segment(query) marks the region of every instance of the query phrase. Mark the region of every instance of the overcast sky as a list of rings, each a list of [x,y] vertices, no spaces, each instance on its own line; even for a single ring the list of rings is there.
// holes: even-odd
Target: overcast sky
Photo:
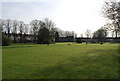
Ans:
[[[2,5],[0,2],[0,9],[3,9],[1,10],[0,11],[0,18],[5,19],[15,19],[24,21],[25,23],[29,23],[30,21],[34,19],[38,19],[40,20],[44,18],[48,18],[54,21],[55,22],[57,27],[63,30],[75,31],[78,35],[78,37],[81,33],[85,34],[83,33],[87,30],[85,29],[92,29],[90,30],[94,31],[101,27],[106,23],[106,19],[102,17],[101,11],[101,7],[102,7],[105,0],[2,0]],[[2,12],[2,17],[1,15]]]

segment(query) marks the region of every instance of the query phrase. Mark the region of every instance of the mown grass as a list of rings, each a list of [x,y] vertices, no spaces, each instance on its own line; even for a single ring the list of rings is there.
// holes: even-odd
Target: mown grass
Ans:
[[[107,43],[102,45],[98,44],[82,44],[70,43],[71,45],[66,44],[68,43],[58,43],[56,44],[47,45],[25,44],[15,44],[11,46],[4,46],[2,51],[3,51],[2,55],[3,65],[3,76],[2,74],[3,79],[117,79],[118,77],[118,44],[111,44]]]

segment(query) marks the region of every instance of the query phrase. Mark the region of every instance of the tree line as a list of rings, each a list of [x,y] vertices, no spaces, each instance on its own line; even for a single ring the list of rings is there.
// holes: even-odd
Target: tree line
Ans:
[[[120,34],[120,1],[117,2],[116,0],[108,0],[106,1],[105,2],[102,9],[103,16],[109,20],[111,21],[109,22],[105,25],[104,26],[103,28],[107,30],[107,31],[111,31],[112,33],[112,38],[115,33],[116,40],[118,36],[119,38]]]
[[[36,20],[38,19],[33,20],[28,24],[26,24],[22,21],[13,20],[9,19],[6,20],[0,19],[0,27],[3,34],[2,33],[3,40],[5,37],[5,33],[7,36],[7,38],[10,38],[11,33],[13,36],[13,42],[16,43],[17,41],[17,35],[19,35],[19,40],[20,38],[19,42],[22,43],[27,43],[27,37],[26,39],[27,35],[33,36],[32,37],[31,42],[32,42],[40,44],[48,44],[52,43],[57,42],[59,41],[59,37],[63,37],[70,36],[76,37],[78,35],[73,31],[64,31],[56,27],[56,24],[51,20],[47,18],[42,19],[44,20]]]
[[[117,43],[118,41],[119,36],[120,38],[120,1],[112,0],[106,0],[102,8],[102,13],[103,17],[107,19],[108,20],[109,20],[107,24],[106,24],[102,27],[97,30],[92,34],[92,38],[97,38],[98,40],[98,42],[103,42],[103,41],[106,37],[107,35],[108,37],[109,31],[111,33],[111,37],[114,38],[115,37]],[[87,29],[85,33],[87,37],[87,38],[91,37],[91,33],[89,29]]]

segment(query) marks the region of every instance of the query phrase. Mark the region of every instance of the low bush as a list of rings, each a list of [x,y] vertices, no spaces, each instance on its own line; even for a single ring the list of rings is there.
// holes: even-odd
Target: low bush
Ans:
[[[77,43],[82,43],[82,39],[79,38],[77,39],[76,40]]]
[[[10,40],[11,39],[4,36],[2,36],[2,46],[7,46],[11,45],[12,41]]]

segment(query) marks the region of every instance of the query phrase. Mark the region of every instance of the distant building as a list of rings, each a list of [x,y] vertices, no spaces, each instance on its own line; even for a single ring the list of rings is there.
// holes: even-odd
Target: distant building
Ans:
[[[59,42],[74,42],[75,40],[76,39],[72,36],[68,36],[66,37],[59,37]]]
[[[33,35],[27,34],[22,34],[21,37],[24,39],[22,41],[26,40],[28,42],[32,42],[33,40]],[[14,36],[15,36],[16,42],[20,42],[20,35],[19,33],[17,34],[10,33],[9,36],[12,41],[14,40]],[[6,33],[3,34],[7,37],[9,35]]]
[[[74,38],[74,36],[67,36],[65,37],[59,37],[59,42],[74,42],[78,39],[82,40],[82,42],[86,42],[87,40],[87,42],[96,43],[98,42],[98,39],[96,38],[92,38],[82,37],[78,37]],[[26,34],[22,34],[21,36],[23,40],[21,41],[32,42],[33,42],[34,38],[34,35]],[[115,36],[114,38],[112,37],[106,37],[103,42],[113,42],[113,43],[117,41],[118,42],[120,43],[120,38],[119,36],[116,40]],[[16,34],[10,33],[12,34],[9,34],[10,39],[13,40],[14,40],[14,36],[15,36],[16,42],[20,42],[20,34]],[[55,42],[55,38],[53,37],[51,41],[54,42]],[[9,35],[6,33],[3,34],[7,37]]]
[[[82,41],[83,42],[87,42],[85,41],[89,42],[94,43],[98,42],[98,39],[96,38],[90,38],[84,37],[80,38],[81,37],[77,38],[74,39],[81,39]],[[107,37],[102,41],[105,42],[116,42],[117,39],[117,42],[119,42],[120,44],[120,37],[119,37],[116,39],[114,36],[114,38],[112,37]]]

